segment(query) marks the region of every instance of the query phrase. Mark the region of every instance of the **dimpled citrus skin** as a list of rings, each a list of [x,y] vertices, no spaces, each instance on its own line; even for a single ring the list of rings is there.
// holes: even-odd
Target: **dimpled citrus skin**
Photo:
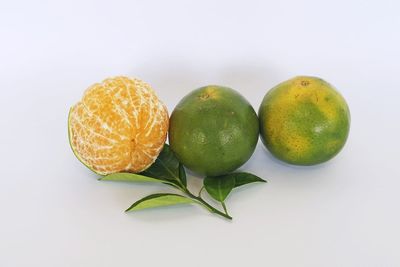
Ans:
[[[166,107],[157,97],[150,85],[138,79],[121,76],[106,79],[102,82],[94,84],[86,90],[81,100],[71,108],[68,119],[69,139],[72,150],[78,159],[91,170],[102,175],[118,172],[140,172],[150,166],[155,160],[163,147],[167,136],[168,126],[168,113]]]
[[[251,156],[254,151],[258,140],[259,130],[257,114],[247,100],[234,90],[226,87],[216,86],[206,86],[193,91],[182,99],[171,114],[169,134],[169,141],[171,148],[175,153],[178,159],[188,168],[197,173],[212,176],[220,175],[228,173],[236,169],[246,162]]]
[[[279,159],[288,163],[298,165],[312,165],[321,163],[329,160],[339,153],[345,144],[349,133],[350,123],[350,114],[348,106],[345,100],[335,88],[325,81],[317,77],[299,76],[284,82],[271,89],[265,96],[259,109],[260,131],[263,143],[272,154]]]

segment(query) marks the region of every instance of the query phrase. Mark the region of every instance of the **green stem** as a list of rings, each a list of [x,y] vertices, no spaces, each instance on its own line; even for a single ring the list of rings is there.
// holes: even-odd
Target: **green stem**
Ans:
[[[198,194],[198,198],[199,196],[201,199],[201,194],[204,188],[204,186],[202,186]]]
[[[203,199],[200,197],[194,195],[187,189],[183,189],[182,192],[183,192],[193,199],[197,201],[197,202],[208,210],[213,213],[221,216],[227,219],[232,220],[232,217],[227,214],[220,211],[209,204]]]
[[[199,196],[196,196],[189,191],[187,187],[180,182],[180,180],[178,180],[178,184],[168,184],[175,188],[179,190],[194,200],[200,205],[207,209],[208,210],[212,213],[219,215],[227,219],[232,220],[232,218],[231,216],[227,214],[226,209],[224,214],[223,212],[222,212],[212,206],[205,201],[200,195],[204,187],[204,186],[200,189],[199,194]]]
[[[223,202],[221,202],[223,208],[225,212],[225,214],[229,215],[228,214],[227,209],[225,203]]]

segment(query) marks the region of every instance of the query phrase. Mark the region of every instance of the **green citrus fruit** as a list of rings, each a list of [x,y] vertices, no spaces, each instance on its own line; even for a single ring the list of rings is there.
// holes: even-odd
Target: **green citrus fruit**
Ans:
[[[269,91],[265,96],[259,109],[260,129],[262,140],[268,150],[277,158],[288,163],[298,165],[312,165],[321,163],[327,161],[337,155],[344,145],[348,136],[350,125],[350,112],[345,100],[335,88],[325,81],[316,77],[300,76],[281,83]]]
[[[218,86],[207,86],[195,90],[190,93],[181,100],[175,108],[171,115],[169,133],[169,141],[171,149],[174,151],[178,159],[188,168],[197,173],[212,176],[222,175],[230,172],[236,169],[242,165],[250,158],[254,151],[258,140],[259,130],[259,126],[257,114],[247,100],[234,90],[226,87]]]

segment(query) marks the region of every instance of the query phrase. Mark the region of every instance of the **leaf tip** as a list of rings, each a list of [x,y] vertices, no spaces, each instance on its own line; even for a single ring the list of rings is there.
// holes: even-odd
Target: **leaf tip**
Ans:
[[[133,207],[131,207],[127,208],[124,212],[126,213],[129,212],[132,208]]]

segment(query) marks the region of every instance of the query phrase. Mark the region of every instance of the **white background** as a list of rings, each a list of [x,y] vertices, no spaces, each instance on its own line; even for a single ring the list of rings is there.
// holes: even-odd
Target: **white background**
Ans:
[[[400,266],[400,208],[399,138],[400,134],[399,82],[400,66],[400,5],[398,1],[311,1],[111,1],[0,1],[0,161],[1,167],[0,190],[0,267],[35,266],[280,266],[297,267],[332,266],[367,267]],[[139,198],[149,193],[172,190],[160,185],[129,184],[101,182],[73,156],[67,141],[67,115],[69,107],[79,100],[84,90],[93,83],[120,74],[137,77],[151,83],[171,112],[179,100],[191,90],[209,83],[229,86],[242,93],[257,110],[264,94],[277,83],[301,74],[320,76],[336,86],[348,101],[352,117],[351,133],[344,150],[332,161],[316,167],[296,167],[285,165],[272,158],[260,142],[251,160],[241,168],[268,179],[269,184],[248,186],[233,193],[227,202],[234,220],[230,222],[219,218],[196,206],[182,206],[126,214],[122,211]],[[201,180],[193,177],[191,182],[195,191],[199,188]]]

